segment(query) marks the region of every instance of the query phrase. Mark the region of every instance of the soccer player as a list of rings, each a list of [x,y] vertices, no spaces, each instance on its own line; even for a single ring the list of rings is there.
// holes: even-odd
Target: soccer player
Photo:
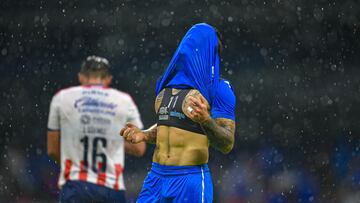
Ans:
[[[157,114],[157,124],[144,131],[140,130],[136,125],[129,123],[119,132],[125,139],[134,143],[148,142],[156,144],[152,167],[145,180],[138,198],[138,203],[149,202],[213,202],[213,188],[209,169],[207,164],[209,156],[208,149],[209,145],[225,154],[232,150],[234,143],[235,121],[235,96],[229,82],[220,78],[219,67],[219,51],[221,47],[221,43],[214,28],[207,24],[201,23],[193,26],[187,33],[182,40],[162,78],[158,81],[156,91],[155,110]]]
[[[109,87],[112,77],[109,70],[110,66],[108,60],[104,58],[96,56],[89,56],[82,64],[78,77],[81,86],[73,87],[59,91],[53,98],[50,107],[47,141],[48,155],[61,164],[61,171],[59,179],[59,185],[61,189],[60,196],[60,202],[125,202],[124,190],[125,190],[123,175],[124,167],[124,151],[135,156],[142,156],[147,148],[145,143],[134,144],[124,141],[124,139],[118,136],[118,132],[128,122],[134,123],[142,129],[142,124],[138,110],[132,99],[128,94]]]

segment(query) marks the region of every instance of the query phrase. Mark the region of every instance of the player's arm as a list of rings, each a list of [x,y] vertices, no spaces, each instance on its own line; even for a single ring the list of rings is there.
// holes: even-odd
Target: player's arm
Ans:
[[[125,128],[123,128],[120,132],[121,135],[125,134],[124,133],[127,128],[132,129],[135,131],[136,129],[143,128],[143,126],[138,108],[137,107],[133,100],[129,96],[130,100],[128,108],[129,106],[128,122]],[[134,142],[130,142],[125,139],[125,152],[128,154],[135,156],[140,157],[144,155],[146,150],[146,142],[141,142],[138,137],[138,141],[135,137],[133,141]]]
[[[127,123],[126,127],[122,129],[121,128],[120,134],[125,140],[134,144],[141,143],[142,141],[145,145],[145,141],[146,143],[155,144],[156,142],[157,128],[157,124],[155,124],[149,128],[145,130],[140,130],[138,127],[131,123]]]
[[[149,129],[145,130],[141,132],[144,134],[144,141],[147,143],[152,144],[156,144],[157,132],[157,124],[152,125]]]
[[[48,156],[52,159],[57,163],[60,163],[60,131],[56,131],[50,130],[47,133],[47,152]]]
[[[60,163],[60,109],[60,98],[58,94],[53,97],[53,98],[50,105],[50,109],[48,121],[47,143],[47,153],[51,159],[53,159],[56,163]]]
[[[218,150],[225,154],[229,153],[232,149],[234,145],[235,125],[235,121],[229,119],[223,118],[218,118],[214,119],[210,118],[210,119],[204,121],[201,125],[208,138],[210,141],[211,146],[212,146]]]
[[[128,154],[138,157],[140,157],[144,155],[146,150],[146,146],[145,142],[141,142],[136,144],[131,143],[126,141],[125,144],[125,152]]]
[[[145,142],[151,144],[156,144],[157,130],[157,124],[152,125],[151,127],[145,130],[141,130],[135,125],[131,123],[127,123],[126,127],[124,128],[120,131],[120,135],[124,137],[124,139],[132,143],[136,143]],[[163,89],[158,95],[156,98],[155,103],[155,112],[157,112],[160,107],[163,97],[164,93]]]
[[[205,99],[201,95],[197,97],[193,96],[189,97],[189,117],[194,121],[199,123],[202,127],[205,133],[210,141],[211,146],[225,154],[230,152],[234,146],[235,128],[235,121],[225,118],[218,118],[214,119],[210,117],[209,107]]]

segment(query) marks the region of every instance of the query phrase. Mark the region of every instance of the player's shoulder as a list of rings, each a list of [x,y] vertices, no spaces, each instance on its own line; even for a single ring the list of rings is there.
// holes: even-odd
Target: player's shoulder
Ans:
[[[225,79],[220,79],[220,81],[219,85],[221,88],[225,88],[230,90],[233,91],[233,87],[230,81]]]
[[[120,97],[129,98],[130,96],[128,93],[114,88],[110,88],[109,86],[108,90],[112,92],[111,93],[115,95]]]
[[[55,97],[59,96],[60,95],[64,95],[78,91],[81,91],[81,86],[71,86],[69,87],[68,87],[58,90],[54,96]]]
[[[212,117],[215,118],[224,118],[228,119],[235,120],[235,114],[236,100],[235,96],[234,91],[231,84],[228,80],[221,79],[219,83],[214,102],[212,104]]]
[[[231,84],[228,80],[221,79],[217,89],[215,99],[215,103],[225,103],[235,105],[236,101],[235,93]]]
[[[113,88],[108,88],[108,89],[111,93],[111,95],[116,97],[120,99],[120,100],[124,100],[129,102],[133,102],[133,100],[130,94],[126,92]]]
[[[220,80],[217,92],[219,94],[221,94],[221,96],[227,95],[231,96],[235,96],[235,95],[234,91],[233,86],[232,86],[230,81],[225,79],[220,79]]]

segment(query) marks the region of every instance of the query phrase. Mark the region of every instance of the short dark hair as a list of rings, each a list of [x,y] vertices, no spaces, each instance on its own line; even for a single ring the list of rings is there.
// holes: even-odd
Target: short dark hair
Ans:
[[[109,61],[105,58],[92,55],[94,56],[88,56],[81,66],[80,73],[86,76],[87,77],[97,77],[104,78],[110,75],[110,65]]]

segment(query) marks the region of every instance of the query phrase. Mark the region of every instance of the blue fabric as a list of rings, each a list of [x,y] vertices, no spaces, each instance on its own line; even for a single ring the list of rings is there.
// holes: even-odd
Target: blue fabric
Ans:
[[[175,203],[179,202],[180,203],[184,202],[195,203],[200,202],[211,203],[213,200],[213,187],[210,172],[207,164],[196,166],[169,166],[161,165],[157,163],[153,163],[152,168],[145,180],[141,191],[138,198],[137,203],[151,203],[155,202],[162,203],[169,203],[167,202]]]
[[[179,88],[191,88],[199,90],[200,92],[207,100],[211,105],[215,96],[219,81],[219,57],[217,49],[218,49],[218,39],[215,31],[213,27],[205,23],[201,23],[193,26],[185,35],[172,58],[163,76],[157,81],[156,94],[159,94],[161,90],[166,87]]]
[[[69,181],[65,184],[64,184],[60,192],[60,203],[67,203],[90,202],[101,202],[108,203],[106,202],[117,203],[126,203],[125,195],[124,191],[120,191],[111,189],[103,186],[99,186],[95,184],[90,183],[81,181]]]
[[[221,79],[218,87],[216,95],[211,108],[211,117],[214,118],[225,118],[233,120],[235,120],[235,112],[236,100],[234,92],[231,85],[229,81]]]

